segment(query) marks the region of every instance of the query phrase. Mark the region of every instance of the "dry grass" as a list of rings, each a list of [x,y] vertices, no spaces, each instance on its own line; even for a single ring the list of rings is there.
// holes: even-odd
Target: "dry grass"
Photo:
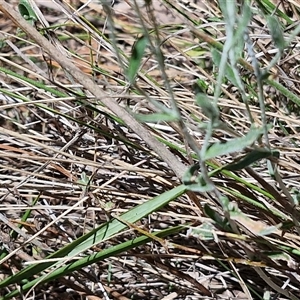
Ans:
[[[58,250],[116,216],[180,184],[180,180],[169,165],[130,128],[81,85],[38,45],[1,14],[0,34],[3,41],[0,57],[1,102],[0,161],[0,204],[2,252],[1,279],[18,272],[33,260],[42,260],[50,253]],[[275,160],[282,179],[270,177],[265,160],[237,172],[222,171],[212,177],[215,184],[248,218],[232,218],[238,228],[237,232],[224,223],[224,228],[207,216],[207,206],[222,218],[225,212],[212,193],[187,193],[135,224],[149,233],[179,225],[185,225],[187,229],[167,237],[165,245],[156,240],[93,264],[73,273],[36,287],[20,299],[300,299],[299,274],[299,211],[287,197],[297,195],[299,174],[299,115],[298,37],[296,37],[272,70],[264,91],[267,121],[273,125],[269,132],[270,147],[280,150],[280,159]],[[218,70],[211,57],[211,47],[226,40],[224,24],[218,3],[211,1],[199,1],[188,6],[184,2],[154,1],[154,15],[147,14],[145,7],[141,11],[146,27],[158,27],[169,88],[164,79],[161,67],[153,53],[146,53],[137,81],[139,90],[128,86],[123,68],[137,37],[143,29],[135,7],[127,1],[114,6],[111,16],[114,21],[114,41],[110,34],[112,30],[101,5],[93,2],[76,12],[85,1],[72,0],[57,5],[50,1],[35,1],[51,27],[44,31],[45,35],[56,47],[99,86],[109,98],[136,113],[149,114],[157,110],[149,98],[170,107],[170,97],[174,97],[190,134],[200,149],[203,142],[205,132],[199,130],[199,123],[208,119],[195,103],[194,83],[199,79],[206,83],[206,94],[213,97]],[[235,86],[224,80],[218,104],[222,120],[230,130],[226,132],[215,131],[212,141],[223,141],[246,134],[251,125],[241,95]],[[197,161],[179,124],[159,122],[145,125],[151,134],[167,145],[178,161],[187,167]],[[248,26],[258,60],[263,68],[268,65],[276,53],[265,19],[257,12]],[[242,63],[238,67],[249,97],[250,108],[255,124],[262,125],[261,110],[257,98],[257,81],[245,51]],[[82,256],[106,249],[141,235],[136,228],[131,227],[87,250]],[[209,162],[208,171],[229,163],[249,150],[245,152],[219,157]],[[293,2],[287,2],[281,10],[295,23],[299,18],[299,7]],[[206,235],[188,231],[200,225],[206,227]],[[281,18],[288,37],[294,25]],[[12,285],[1,290],[2,297],[17,286]],[[27,248],[22,246],[32,235],[36,235]],[[5,255],[21,247],[10,259],[5,259]],[[25,221],[21,218],[30,207],[31,214]],[[11,238],[11,229],[19,232],[16,239]],[[281,87],[286,87],[291,94],[284,96]],[[265,235],[260,234],[262,230],[272,230],[271,232]],[[36,25],[40,31],[44,26],[38,21]],[[252,7],[258,7],[258,1],[252,1]],[[120,48],[118,54],[114,49],[114,44]],[[35,86],[37,80],[43,86]]]

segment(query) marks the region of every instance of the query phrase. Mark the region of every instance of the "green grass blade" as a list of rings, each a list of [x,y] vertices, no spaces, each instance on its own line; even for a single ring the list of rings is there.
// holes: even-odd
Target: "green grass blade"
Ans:
[[[117,245],[96,253],[75,261],[73,261],[51,272],[42,279],[40,277],[27,283],[22,286],[21,291],[26,292],[37,284],[42,284],[66,275],[90,265],[98,262],[110,257],[115,256],[119,254],[147,243],[151,241],[151,238],[144,236],[139,236],[139,237]],[[173,227],[157,232],[153,233],[154,236],[162,238],[172,234],[178,233],[182,230],[186,229],[186,226],[176,226],[178,227]],[[1,300],[6,300],[16,296],[20,294],[19,290],[15,290],[0,299]]]
[[[48,256],[47,259],[59,258],[68,256],[70,258],[77,255],[93,246],[93,245],[98,244],[112,236],[127,228],[127,226],[116,219],[112,219],[112,220],[100,226],[54,253]],[[184,185],[180,185],[144,203],[137,206],[120,216],[120,218],[129,223],[134,223],[146,216],[159,209],[174,199],[182,195],[186,191],[186,187]],[[11,284],[18,283],[40,273],[50,267],[52,267],[58,263],[52,261],[28,267],[0,282],[0,289],[5,287]]]

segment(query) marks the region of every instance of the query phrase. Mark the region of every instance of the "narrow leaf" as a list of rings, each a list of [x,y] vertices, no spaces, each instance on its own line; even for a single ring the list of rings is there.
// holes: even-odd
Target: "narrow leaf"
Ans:
[[[219,119],[219,110],[217,106],[217,105],[214,104],[212,100],[207,97],[207,95],[202,93],[198,93],[196,96],[196,102],[201,108],[204,114],[210,119],[213,124],[217,123]]]
[[[286,45],[283,34],[283,30],[281,25],[277,18],[273,15],[269,15],[267,18],[268,26],[269,27],[272,38],[273,41],[276,47],[282,52],[284,49]]]
[[[260,160],[265,158],[269,158],[272,156],[279,158],[279,153],[280,152],[263,148],[262,148],[260,149],[255,149],[250,152],[237,162],[235,163],[229,164],[223,167],[222,169],[231,171],[235,171],[243,169],[249,166],[253,163]]]
[[[137,120],[141,122],[145,122],[156,123],[162,121],[169,122],[176,121],[178,120],[177,115],[175,115],[172,113],[168,114],[164,113],[154,113],[152,114],[147,114],[149,115],[141,114],[135,114],[134,116]]]
[[[220,143],[220,142],[214,144],[209,148],[207,150],[203,158],[201,159],[206,160],[219,156],[228,154],[234,152],[238,152],[242,150],[246,147],[252,145],[263,133],[263,128],[252,128],[246,135],[240,138],[236,138],[224,143]]]
[[[141,63],[142,59],[144,55],[147,44],[147,37],[143,36],[137,40],[133,47],[131,57],[129,61],[129,65],[127,71],[127,76],[130,83],[131,84],[133,83],[139,70]]]
[[[232,24],[235,22],[236,14],[236,5],[235,1],[221,0],[219,2],[224,18],[225,19],[227,23]]]
[[[238,84],[235,77],[234,73],[231,66],[227,63],[226,62],[225,74],[226,78],[235,86],[238,86]],[[213,48],[211,50],[213,62],[218,66],[220,65],[221,57],[222,54],[217,49]]]

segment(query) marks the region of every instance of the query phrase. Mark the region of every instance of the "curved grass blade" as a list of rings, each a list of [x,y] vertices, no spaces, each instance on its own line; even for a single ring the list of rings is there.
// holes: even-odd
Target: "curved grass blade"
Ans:
[[[108,248],[102,251],[71,262],[66,265],[59,268],[50,273],[41,279],[40,277],[36,279],[24,284],[21,288],[22,292],[26,292],[37,284],[43,284],[50,281],[69,274],[92,264],[103,260],[106,258],[118,255],[119,254],[147,243],[153,239],[147,236],[141,236],[134,239]],[[168,235],[177,233],[186,228],[185,226],[178,226],[157,232],[152,234],[154,238],[162,238],[168,236]],[[6,300],[19,295],[21,291],[15,290],[4,296],[0,298],[0,300]]]
[[[47,259],[52,259],[56,258],[69,257],[70,259],[95,245],[100,243],[123,230],[127,228],[127,225],[116,219],[113,219],[95,229],[54,253],[48,256]],[[186,191],[186,187],[184,185],[180,185],[148,201],[137,206],[121,215],[119,218],[130,223],[134,223],[146,216],[159,209],[174,199],[182,195]],[[48,261],[50,262],[40,263],[37,265],[30,266],[11,276],[0,282],[0,289],[2,289],[10,284],[19,283],[30,278],[51,267],[55,266],[58,262]]]
[[[29,22],[33,25],[38,19],[38,18],[36,14],[30,4],[27,0],[20,0],[19,3],[18,7],[19,11],[23,18]]]

